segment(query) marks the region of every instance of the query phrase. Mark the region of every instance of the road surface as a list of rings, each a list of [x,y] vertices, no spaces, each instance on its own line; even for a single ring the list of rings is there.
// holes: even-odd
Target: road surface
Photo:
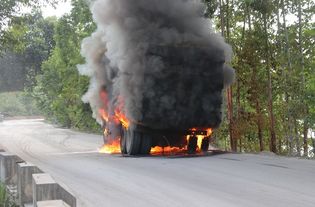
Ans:
[[[42,120],[17,120],[0,123],[0,145],[7,150],[18,155],[24,159],[37,165],[43,170],[49,173],[58,181],[68,186],[78,199],[78,206],[91,207],[149,207],[153,206],[166,207],[203,207],[207,206],[226,207],[314,207],[315,203],[315,162],[310,160],[301,160],[294,158],[286,158],[274,156],[243,154],[229,154],[192,158],[179,158],[153,157],[131,158],[114,155],[99,154],[96,149],[102,145],[102,138],[97,135],[80,133],[65,129],[56,128],[46,123]]]

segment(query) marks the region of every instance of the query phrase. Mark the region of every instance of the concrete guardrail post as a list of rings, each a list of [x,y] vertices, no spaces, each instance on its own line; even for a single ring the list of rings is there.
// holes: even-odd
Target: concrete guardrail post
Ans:
[[[32,179],[32,175],[38,173],[42,173],[42,171],[36,166],[30,163],[24,162],[22,163],[18,163],[17,166],[17,176],[18,174],[17,181],[18,203],[18,205],[22,207],[26,204],[32,204],[33,202],[33,196]]]
[[[16,164],[19,162],[23,162],[23,160],[17,156],[6,152],[0,152],[0,181],[6,185],[12,185],[16,186],[17,184],[17,173]]]
[[[76,198],[70,193],[63,188],[58,184],[55,181],[49,174],[41,173],[43,174],[33,174],[33,203],[34,207],[38,207],[37,204],[39,201],[60,200],[64,201],[66,203],[71,207],[76,207]]]
[[[49,201],[41,201],[37,202],[37,207],[70,207],[70,206],[61,200],[51,200]]]

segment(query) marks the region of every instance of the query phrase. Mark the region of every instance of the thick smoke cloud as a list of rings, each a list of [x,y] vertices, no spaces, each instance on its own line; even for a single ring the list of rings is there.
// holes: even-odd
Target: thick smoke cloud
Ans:
[[[129,120],[150,122],[165,117],[171,117],[156,125],[161,127],[168,125],[188,124],[180,121],[182,112],[192,107],[201,107],[202,109],[191,110],[185,118],[197,119],[193,113],[209,111],[209,115],[214,113],[219,117],[221,113],[216,105],[221,105],[222,91],[220,80],[226,87],[234,80],[234,70],[228,66],[223,66],[224,62],[230,62],[232,54],[230,46],[225,43],[222,37],[214,32],[210,20],[202,17],[206,7],[200,0],[97,0],[92,3],[91,8],[94,20],[97,25],[97,30],[82,42],[82,54],[86,60],[86,64],[78,66],[80,73],[91,77],[89,90],[83,97],[83,101],[90,104],[94,113],[94,117],[99,119],[98,110],[101,106],[102,102],[99,97],[99,90],[103,85],[108,90],[112,101],[109,107],[118,107],[121,97],[123,101],[123,111]],[[185,52],[186,47],[190,56],[195,56],[198,50],[188,49],[193,48],[206,48],[195,61],[200,61],[199,59],[210,59],[209,65],[201,66],[209,72],[216,71],[217,76],[211,76],[218,87],[211,88],[213,94],[207,94],[200,98],[200,105],[194,104],[197,97],[187,95],[186,108],[176,109],[179,105],[173,93],[162,95],[166,91],[160,92],[156,90],[169,90],[163,86],[168,85],[164,76],[170,66],[170,62],[179,62],[183,59],[183,73],[188,73],[189,65],[196,67],[196,64],[184,63],[188,59],[186,54],[174,55],[180,50]],[[195,91],[203,90],[204,81],[192,86]],[[170,79],[168,83],[174,84],[175,79]],[[174,57],[167,61],[168,55],[173,55]],[[212,85],[211,80],[207,80],[207,84]],[[212,102],[216,102],[215,107],[211,107]],[[151,107],[157,107],[153,113]],[[164,83],[158,83],[161,79]],[[214,98],[210,95],[218,97]]]

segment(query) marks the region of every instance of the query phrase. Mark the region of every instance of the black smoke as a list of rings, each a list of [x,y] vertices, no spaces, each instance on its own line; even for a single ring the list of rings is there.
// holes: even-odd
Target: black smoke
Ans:
[[[110,107],[117,107],[124,112],[129,120],[153,128],[174,128],[187,129],[193,127],[217,127],[221,121],[222,90],[234,80],[234,70],[225,64],[230,62],[232,54],[230,46],[226,44],[221,36],[214,31],[210,20],[204,17],[205,7],[201,0],[96,0],[91,6],[94,20],[97,24],[97,30],[82,42],[82,54],[86,60],[86,64],[79,66],[79,71],[83,74],[91,77],[90,88],[83,98],[84,102],[90,103],[95,117],[99,117],[98,111],[102,102],[99,97],[99,89],[105,85],[111,95]],[[122,98],[123,104],[119,103]]]

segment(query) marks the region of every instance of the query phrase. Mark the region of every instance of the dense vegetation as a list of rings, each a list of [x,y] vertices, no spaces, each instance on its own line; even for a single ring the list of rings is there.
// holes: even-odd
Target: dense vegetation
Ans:
[[[313,156],[310,146],[315,146],[314,139],[311,139],[310,129],[315,127],[315,65],[314,58],[315,24],[313,16],[315,9],[314,1],[302,0],[204,0],[207,4],[206,16],[214,19],[215,27],[233,47],[234,53],[233,66],[237,72],[236,83],[226,91],[225,119],[220,129],[216,131],[214,137],[217,145],[237,151],[248,152],[255,152],[267,150],[284,155]],[[40,109],[48,117],[56,120],[63,126],[96,131],[100,128],[91,115],[91,111],[88,105],[82,103],[81,98],[88,86],[88,79],[78,74],[76,66],[84,61],[80,55],[80,46],[81,40],[95,30],[89,9],[84,0],[72,0],[73,7],[71,13],[59,19],[52,18],[44,19],[38,12],[18,17],[11,17],[6,30],[1,37],[11,37],[10,41],[3,40],[10,50],[23,55],[27,60],[27,72],[26,91],[35,98]]]
[[[42,113],[41,112],[37,107],[35,100],[31,97],[30,97],[28,93],[22,92],[8,92],[6,93],[0,93],[0,112],[5,112],[6,117],[7,116],[34,116],[39,115]]]

